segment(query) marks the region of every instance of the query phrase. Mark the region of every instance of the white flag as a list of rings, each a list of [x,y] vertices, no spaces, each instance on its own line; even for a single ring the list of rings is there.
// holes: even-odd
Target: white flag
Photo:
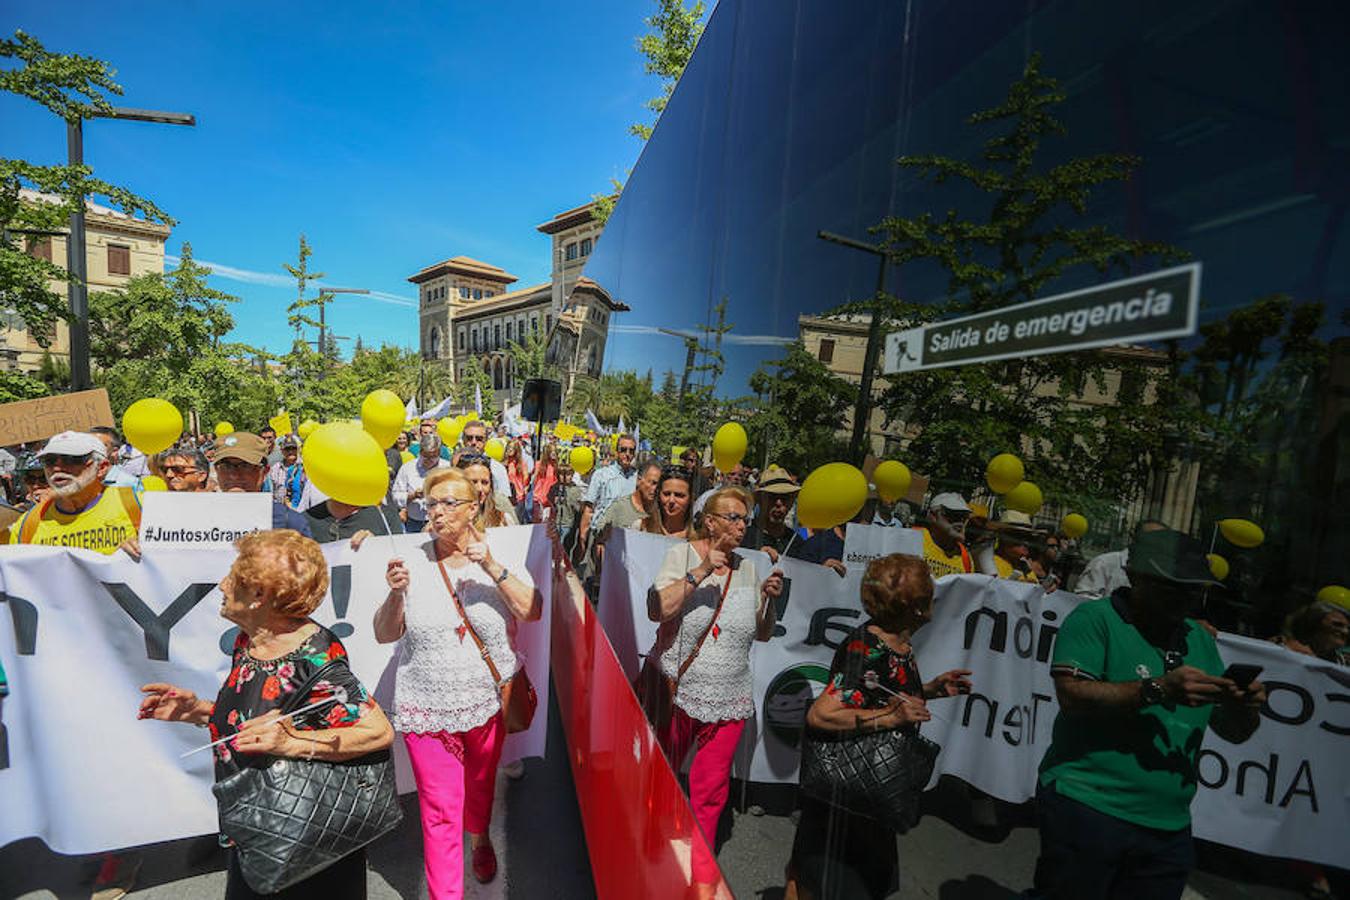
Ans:
[[[416,398],[415,396],[409,400],[405,407],[405,421],[408,421],[418,417],[418,414],[416,402]]]
[[[617,426],[617,434],[623,434],[627,431],[622,413]]]
[[[482,414],[482,398],[481,385],[475,385],[475,407],[477,416],[481,418]]]
[[[431,409],[422,414],[424,418],[434,418],[438,419],[448,415],[452,402],[452,397],[448,396],[441,401],[441,402]]]
[[[585,413],[585,418],[587,423],[587,427],[598,435],[606,435],[608,432],[599,421],[593,411],[587,409]]]

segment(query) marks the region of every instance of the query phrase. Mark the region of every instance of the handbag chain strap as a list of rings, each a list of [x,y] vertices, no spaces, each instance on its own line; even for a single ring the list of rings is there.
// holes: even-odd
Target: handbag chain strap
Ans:
[[[437,559],[438,568],[457,611],[468,633],[472,638],[479,651],[480,656],[486,664],[491,674],[494,685],[500,694],[502,686],[502,680],[499,671],[495,665],[487,648],[468,617],[449,576],[443,560]]]

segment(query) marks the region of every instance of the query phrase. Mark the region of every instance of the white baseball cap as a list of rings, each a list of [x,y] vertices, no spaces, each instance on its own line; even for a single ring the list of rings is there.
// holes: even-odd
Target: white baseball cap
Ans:
[[[945,492],[937,495],[930,501],[930,508],[971,513],[971,509],[963,497],[955,492]]]
[[[39,459],[45,456],[82,456],[91,454],[99,458],[106,458],[106,449],[102,439],[90,433],[73,431],[64,431],[53,436],[37,454]]]

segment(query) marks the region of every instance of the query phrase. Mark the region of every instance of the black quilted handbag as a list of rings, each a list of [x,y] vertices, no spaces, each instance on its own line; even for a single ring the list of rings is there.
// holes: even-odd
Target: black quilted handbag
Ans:
[[[799,776],[799,787],[803,793],[848,813],[875,820],[902,835],[918,822],[920,796],[932,774],[940,747],[911,728],[863,732],[830,732],[808,728],[805,734]]]
[[[402,820],[391,754],[386,750],[343,762],[273,757],[265,766],[243,769],[213,785],[218,803],[221,832],[234,843],[245,882],[257,893],[274,893],[305,879],[392,830]],[[331,661],[289,697],[281,712],[296,710],[321,678],[343,662]]]

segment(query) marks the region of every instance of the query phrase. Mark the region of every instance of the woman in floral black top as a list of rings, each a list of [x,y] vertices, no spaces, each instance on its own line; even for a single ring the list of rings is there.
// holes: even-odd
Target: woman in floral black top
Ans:
[[[923,684],[910,647],[910,636],[930,618],[934,582],[923,558],[896,554],[869,563],[862,582],[861,600],[871,619],[851,632],[835,652],[829,683],[808,712],[807,724],[810,729],[838,732],[865,730],[914,729],[931,718],[925,701],[969,692],[971,685],[968,670],[950,670]],[[897,834],[877,821],[837,809],[824,802],[802,795],[800,820],[794,841],[785,900],[830,900],[834,898],[884,898],[898,886]]]
[[[232,668],[214,703],[199,699],[190,691],[167,684],[146,684],[139,717],[186,722],[207,727],[213,741],[225,736],[233,739],[214,748],[217,781],[247,767],[265,765],[271,757],[310,758],[341,762],[389,748],[394,734],[388,720],[346,664],[346,650],[333,634],[308,618],[321,601],[328,587],[328,566],[316,542],[288,529],[250,534],[238,542],[239,555],[222,584],[222,616],[238,625],[241,633],[234,646]],[[270,898],[366,898],[365,853],[359,850]],[[279,723],[280,708],[325,665],[334,660],[340,661],[323,680],[314,685],[299,706],[330,699],[334,701]],[[227,900],[259,897],[244,880],[235,854],[231,854],[226,893]]]

